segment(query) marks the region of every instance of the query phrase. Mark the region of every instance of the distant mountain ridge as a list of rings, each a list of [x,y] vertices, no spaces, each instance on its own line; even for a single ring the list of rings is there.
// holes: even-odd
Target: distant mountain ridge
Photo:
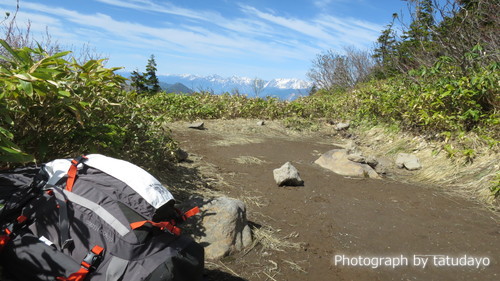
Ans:
[[[158,77],[160,82],[168,84],[173,84],[180,83],[194,91],[204,91],[213,92],[214,94],[229,93],[235,93],[246,94],[249,96],[255,96],[255,91],[253,84],[255,80],[254,78],[231,76],[233,77],[223,77],[218,75],[200,76],[189,74],[171,74],[167,75],[159,75]],[[303,80],[293,78],[291,79],[282,78],[280,79],[273,79],[269,81],[262,81],[263,86],[259,95],[260,97],[273,96],[286,100],[291,100],[301,96],[309,95],[308,94],[313,84]]]
[[[229,77],[223,77],[219,75],[200,76],[189,74],[170,74],[166,75],[158,75],[161,88],[168,93],[189,93],[202,91],[209,92],[216,94],[229,93],[233,94],[237,93],[247,95],[251,97],[255,97],[255,91],[252,85],[256,78],[240,77],[235,76]],[[277,97],[283,100],[293,100],[300,96],[307,96],[312,88],[312,83],[304,80],[293,78],[280,78],[267,81],[263,80],[263,86],[258,97],[264,97],[268,96]],[[121,75],[129,79],[131,75],[129,72],[122,72]]]
[[[170,84],[162,82],[160,82],[160,87],[167,93],[186,94],[190,94],[194,92],[194,91],[183,84],[181,83]]]

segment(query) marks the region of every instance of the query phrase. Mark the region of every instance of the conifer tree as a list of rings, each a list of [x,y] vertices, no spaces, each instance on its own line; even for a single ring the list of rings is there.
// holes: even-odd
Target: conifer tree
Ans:
[[[146,84],[148,88],[149,92],[153,94],[159,92],[161,89],[159,85],[159,81],[156,75],[157,67],[156,69],[157,64],[156,64],[154,55],[151,55],[150,59],[149,59],[146,67],[146,71],[145,75],[146,79]]]
[[[157,93],[162,89],[159,85],[159,80],[156,74],[157,69],[156,67],[157,65],[155,61],[154,55],[151,55],[146,66],[146,72],[140,73],[136,70],[132,72],[130,80],[131,80],[131,85],[137,93],[145,94],[145,93],[149,94],[153,94]]]
[[[401,42],[398,42],[396,49],[398,58],[397,67],[400,72],[405,73],[411,69],[417,68],[421,66],[429,66],[433,64],[437,56],[436,51],[436,44],[433,40],[433,33],[435,30],[434,7],[433,0],[410,0],[411,4],[414,4],[412,21],[408,29],[403,34],[401,37]]]
[[[394,22],[398,15],[394,12],[392,21],[377,39],[376,47],[374,50],[373,58],[377,60],[378,67],[378,71],[382,72],[382,75],[387,75],[389,71],[393,73],[395,56],[397,45],[397,40],[395,35],[395,31],[393,30]]]
[[[139,93],[143,93],[147,92],[148,89],[146,85],[146,80],[143,74],[144,73],[139,73],[137,69],[131,73],[130,81],[131,79],[131,86],[135,91]]]
[[[435,24],[435,22],[433,14],[434,12],[432,0],[415,0],[416,4],[414,18],[410,26],[410,28],[406,33],[407,38],[414,41],[418,42],[422,42],[431,40],[431,31]]]

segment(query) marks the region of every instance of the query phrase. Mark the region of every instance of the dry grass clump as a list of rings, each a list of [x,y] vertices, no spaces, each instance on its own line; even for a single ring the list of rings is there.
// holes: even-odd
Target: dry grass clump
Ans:
[[[393,131],[380,127],[375,127],[370,129],[358,128],[355,133],[360,136],[361,148],[365,154],[388,158],[394,160],[396,155],[400,152],[413,153],[418,157],[422,165],[421,170],[411,172],[412,177],[398,177],[398,180],[410,181],[416,183],[429,183],[441,187],[445,191],[482,202],[492,208],[500,207],[499,203],[492,195],[491,189],[496,176],[500,170],[500,157],[498,148],[489,147],[473,136],[468,136],[467,141],[470,148],[466,149],[459,149],[460,144],[455,144],[447,138],[443,141],[430,141],[420,137]]]
[[[249,156],[240,156],[236,158],[232,158],[239,164],[246,164],[244,165],[253,164],[260,165],[265,163],[268,162],[257,157]]]
[[[276,229],[268,225],[258,228],[253,228],[253,234],[254,240],[252,246],[248,249],[250,250],[259,244],[262,248],[261,249],[262,252],[267,250],[283,252],[287,250],[299,250],[303,248],[303,243],[290,241],[291,239],[299,237],[297,232],[293,232],[286,236],[281,238],[277,234],[282,230]]]

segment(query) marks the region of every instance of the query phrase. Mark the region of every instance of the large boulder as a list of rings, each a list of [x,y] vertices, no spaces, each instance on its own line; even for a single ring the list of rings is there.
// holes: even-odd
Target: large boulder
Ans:
[[[344,176],[355,177],[366,177],[379,179],[381,177],[369,165],[352,161],[349,158],[356,160],[362,160],[360,159],[354,159],[354,156],[349,156],[347,149],[335,149],[327,152],[322,155],[314,162],[317,164],[336,173]]]
[[[289,162],[286,162],[284,165],[277,169],[274,169],[273,172],[274,178],[278,186],[301,186],[305,183],[304,182],[300,177],[298,170]]]
[[[422,167],[418,158],[416,155],[405,153],[399,153],[397,156],[395,161],[398,168],[406,168],[406,169],[411,171],[421,169]]]
[[[199,198],[192,199],[188,205],[192,206],[197,205],[200,207],[200,215],[194,217],[194,220],[189,223],[187,231],[191,233],[196,242],[200,243],[205,249],[205,259],[218,259],[228,255],[236,251],[240,251],[252,244],[252,236],[250,227],[249,227],[246,215],[246,205],[241,201],[236,199],[225,197],[221,197],[209,200],[203,200]]]

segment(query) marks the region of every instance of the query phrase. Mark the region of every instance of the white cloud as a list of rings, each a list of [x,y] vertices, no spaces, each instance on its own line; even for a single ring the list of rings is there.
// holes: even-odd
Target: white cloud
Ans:
[[[260,18],[293,31],[301,33],[304,36],[314,39],[318,46],[330,45],[330,48],[338,48],[344,45],[353,45],[357,47],[365,47],[376,39],[382,27],[380,25],[352,18],[341,18],[328,15],[320,15],[315,19],[307,21],[294,18],[287,18],[264,12],[252,7],[242,5],[242,9],[249,14],[252,14]]]
[[[168,14],[173,15],[194,19],[203,21],[207,21],[218,20],[222,18],[219,13],[203,11],[198,11],[182,8],[174,5],[168,2],[163,1],[161,5],[153,1],[147,0],[95,0],[98,2],[120,7],[143,11]]]
[[[106,52],[111,52],[111,56],[124,57],[127,52],[132,56],[139,56],[152,53],[159,54],[178,60],[182,58],[193,60],[189,64],[195,64],[198,58],[213,62],[220,62],[226,66],[230,61],[236,63],[245,59],[252,62],[273,63],[278,67],[282,63],[296,61],[306,65],[318,53],[325,49],[340,48],[344,45],[364,46],[369,42],[374,41],[382,27],[372,23],[352,18],[340,18],[329,15],[319,15],[314,18],[307,19],[292,17],[285,17],[271,11],[263,11],[249,5],[238,5],[239,10],[229,16],[212,11],[194,10],[183,8],[170,3],[147,0],[95,0],[117,7],[152,13],[167,14],[178,18],[166,17],[163,23],[148,25],[133,18],[122,20],[105,13],[83,13],[79,11],[32,2],[23,2],[18,16],[23,19],[30,19],[38,32],[48,26],[49,32],[61,42],[74,44],[78,42],[89,43]],[[248,69],[258,67],[249,65]]]
[[[324,8],[328,6],[332,1],[333,0],[316,0],[315,2],[314,0],[314,5],[319,8]]]

